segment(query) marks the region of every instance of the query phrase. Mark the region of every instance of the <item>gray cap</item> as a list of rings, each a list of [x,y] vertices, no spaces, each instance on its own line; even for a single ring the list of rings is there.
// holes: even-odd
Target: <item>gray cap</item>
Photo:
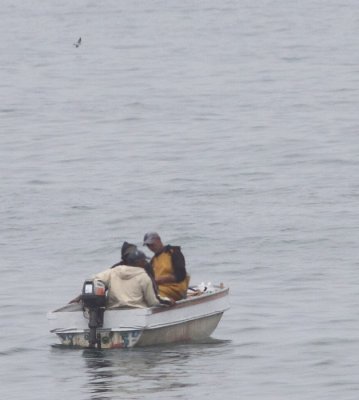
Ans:
[[[143,241],[143,245],[153,244],[156,240],[161,240],[159,234],[155,232],[149,232],[145,234]]]
[[[126,258],[126,263],[130,265],[135,265],[139,262],[147,259],[146,255],[141,251],[137,250],[135,250],[128,254]]]

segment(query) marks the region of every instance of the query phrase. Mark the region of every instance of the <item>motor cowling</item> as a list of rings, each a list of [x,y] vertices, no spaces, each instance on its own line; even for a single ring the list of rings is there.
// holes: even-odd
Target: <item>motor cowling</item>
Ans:
[[[106,306],[106,289],[105,285],[102,281],[98,280],[86,280],[84,283],[82,293],[82,301],[85,307],[89,308],[104,307]]]
[[[81,297],[84,309],[88,310],[89,317],[89,321],[88,325],[90,329],[89,336],[89,347],[93,347],[97,346],[99,349],[101,346],[101,339],[99,334],[97,334],[97,328],[103,327],[103,319],[106,303],[106,289],[105,285],[102,281],[96,280],[86,280],[83,285],[83,288]]]

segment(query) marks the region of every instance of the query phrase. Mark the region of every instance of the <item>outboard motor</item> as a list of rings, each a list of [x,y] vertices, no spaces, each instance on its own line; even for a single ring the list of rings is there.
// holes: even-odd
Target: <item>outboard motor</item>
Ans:
[[[87,308],[89,312],[89,321],[88,325],[90,329],[89,340],[89,347],[95,347],[97,343],[97,348],[101,348],[101,340],[100,335],[97,335],[96,329],[103,326],[103,319],[106,303],[106,289],[105,285],[102,281],[96,280],[86,280],[84,283],[81,297],[83,304],[84,308]]]

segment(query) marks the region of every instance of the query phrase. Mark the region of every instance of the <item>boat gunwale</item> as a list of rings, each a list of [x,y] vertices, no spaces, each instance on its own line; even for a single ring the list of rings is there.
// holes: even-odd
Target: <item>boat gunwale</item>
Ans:
[[[170,306],[162,304],[151,307],[124,307],[110,308],[106,309],[106,312],[113,311],[120,311],[143,310],[147,314],[152,314],[169,311],[169,310],[174,309],[190,306],[196,305],[200,303],[214,300],[214,298],[218,298],[226,296],[229,292],[229,287],[225,288],[216,288],[215,292],[208,293],[204,292],[198,295],[193,295],[186,298],[177,301],[172,305]],[[59,308],[49,312],[48,314],[56,313],[61,312],[78,312],[83,311],[83,307],[79,303],[73,304],[69,303]],[[72,309],[66,309],[68,308],[74,308]]]
[[[150,314],[154,314],[168,311],[172,309],[184,308],[185,307],[192,306],[211,301],[215,299],[227,296],[229,292],[229,288],[223,288],[215,292],[209,293],[205,292],[199,295],[194,295],[178,301],[173,305],[169,307],[165,306],[157,306],[149,308]]]

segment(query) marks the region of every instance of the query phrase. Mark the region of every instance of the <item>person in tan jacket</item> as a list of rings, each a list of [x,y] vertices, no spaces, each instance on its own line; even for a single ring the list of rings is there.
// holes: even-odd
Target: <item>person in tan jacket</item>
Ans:
[[[144,308],[162,304],[170,305],[174,303],[168,299],[160,297],[157,293],[154,283],[145,270],[145,267],[147,263],[145,254],[139,250],[135,250],[129,254],[126,260],[126,265],[121,265],[106,270],[97,274],[93,278],[96,280],[101,280],[105,285],[108,290],[107,308],[130,307]]]

